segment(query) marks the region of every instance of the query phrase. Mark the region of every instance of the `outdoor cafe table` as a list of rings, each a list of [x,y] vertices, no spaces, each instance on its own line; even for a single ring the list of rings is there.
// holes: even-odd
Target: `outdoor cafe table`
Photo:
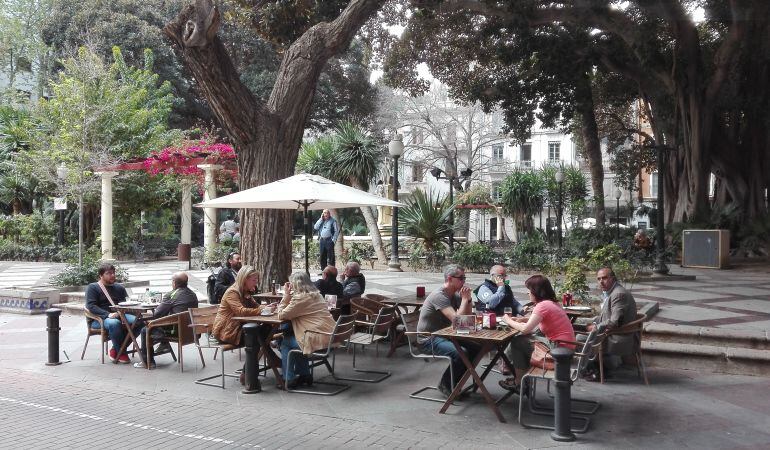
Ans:
[[[412,293],[407,295],[399,296],[390,298],[386,298],[379,301],[382,303],[405,308],[410,307],[414,307],[416,311],[420,309],[423,305],[426,297],[418,297]]]
[[[495,401],[490,395],[483,382],[500,357],[510,367],[514,367],[504,354],[504,349],[519,332],[515,330],[490,330],[484,329],[466,334],[458,334],[450,326],[432,333],[430,335],[450,340],[454,345],[467,369],[442,407],[439,412],[443,414],[463,390],[464,385],[469,377],[473,377],[475,386],[480,390],[488,406],[496,416],[500,422],[506,422]],[[461,348],[462,342],[469,342],[482,346],[476,357],[472,363]],[[481,375],[477,373],[475,369],[485,354],[496,349],[496,353]]]
[[[117,355],[119,356],[127,349],[129,342],[133,343],[134,351],[138,351],[139,347],[131,325],[126,318],[126,314],[133,314],[136,316],[136,320],[139,320],[146,311],[154,310],[159,304],[143,303],[144,304],[130,305],[114,305],[109,307],[119,314],[118,315],[123,325],[128,331],[127,335],[122,344],[120,350]],[[117,357],[114,363],[118,362]]]
[[[261,293],[251,296],[261,301],[267,301],[267,303],[280,302],[283,297],[283,293],[279,293],[273,294],[271,292]]]
[[[252,371],[258,371],[258,361],[261,354],[266,355],[269,362],[269,368],[271,368],[275,376],[279,388],[283,388],[283,379],[278,369],[281,364],[276,361],[277,357],[270,349],[269,344],[272,340],[274,335],[278,328],[283,323],[291,323],[287,320],[280,320],[277,313],[269,315],[245,316],[237,316],[232,319],[243,323],[254,323],[270,326],[270,331],[267,337],[263,338],[260,333],[257,333],[257,337],[260,347],[260,352],[254,360],[257,364],[253,367],[248,364],[245,365],[246,374],[245,376],[246,380],[251,379],[250,375]],[[247,391],[252,390],[247,385]]]

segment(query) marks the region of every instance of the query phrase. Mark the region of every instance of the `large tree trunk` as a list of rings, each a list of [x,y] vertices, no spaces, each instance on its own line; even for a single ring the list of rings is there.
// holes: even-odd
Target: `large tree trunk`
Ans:
[[[203,95],[238,152],[239,188],[244,189],[284,178],[293,174],[305,126],[319,76],[328,59],[346,50],[358,29],[379,7],[383,0],[352,0],[334,21],[319,23],[308,30],[285,51],[270,98],[265,102],[256,99],[243,83],[217,34],[220,23],[219,11],[210,0],[196,0],[195,5],[187,5],[174,20],[166,25],[164,32],[173,42],[185,65],[192,73]],[[280,280],[286,280],[291,270],[291,212],[271,210],[243,210],[241,250],[244,263],[255,266],[262,274],[262,287],[266,286],[272,273]]]
[[[597,225],[606,224],[606,218],[603,184],[604,180],[604,174],[602,162],[601,145],[598,134],[598,127],[595,114],[592,92],[588,76],[586,74],[581,81],[584,85],[577,89],[583,93],[580,100],[576,105],[580,115],[580,128],[584,144],[584,153],[589,165],[592,187],[594,193],[595,213],[595,217]]]

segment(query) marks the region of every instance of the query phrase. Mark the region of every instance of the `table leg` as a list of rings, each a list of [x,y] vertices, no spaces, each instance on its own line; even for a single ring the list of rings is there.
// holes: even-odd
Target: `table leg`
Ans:
[[[117,354],[118,359],[122,353],[127,352],[127,347],[129,342],[133,343],[134,352],[138,351],[139,347],[132,329],[132,325],[128,321],[123,311],[119,310],[117,312],[120,319],[123,325],[127,330],[127,336],[124,340],[121,346],[120,350]],[[139,320],[139,315],[137,315],[135,320]],[[115,365],[118,361],[116,358]]]
[[[274,374],[279,389],[283,387],[284,381],[278,369],[280,365],[280,360],[276,361],[277,358],[273,351],[270,349],[269,344],[271,342],[277,328],[277,326],[272,326],[266,338],[263,338],[261,333],[257,333],[257,338],[259,342],[261,354],[267,355],[268,362]]]
[[[463,386],[469,377],[473,377],[474,381],[479,388],[487,404],[499,421],[505,423],[506,421],[499,409],[484,385],[482,380],[479,376],[475,369],[476,365],[480,362],[481,358],[493,348],[491,344],[484,344],[482,348],[472,363],[469,359],[468,359],[457,340],[451,339],[460,357],[467,369],[462,377],[441,409],[439,413],[445,413],[448,408],[459,394],[462,390]]]

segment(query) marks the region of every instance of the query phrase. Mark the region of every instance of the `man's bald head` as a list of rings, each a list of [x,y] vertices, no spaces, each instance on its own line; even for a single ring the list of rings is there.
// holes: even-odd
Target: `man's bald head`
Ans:
[[[172,275],[172,281],[174,288],[182,288],[187,287],[188,283],[188,275],[184,272],[177,272]]]
[[[489,274],[493,276],[496,275],[505,275],[506,273],[506,269],[504,266],[500,265],[495,265],[490,268],[490,270]]]
[[[332,279],[336,279],[336,278],[338,274],[337,268],[334,266],[328,265],[323,271],[323,275],[324,279],[330,280]]]

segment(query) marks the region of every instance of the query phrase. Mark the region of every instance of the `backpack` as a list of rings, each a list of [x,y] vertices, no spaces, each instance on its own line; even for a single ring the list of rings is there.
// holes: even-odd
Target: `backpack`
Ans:
[[[217,280],[217,276],[214,272],[208,276],[206,283],[207,287],[207,293],[209,304],[218,304],[221,300],[215,296],[215,285]]]

